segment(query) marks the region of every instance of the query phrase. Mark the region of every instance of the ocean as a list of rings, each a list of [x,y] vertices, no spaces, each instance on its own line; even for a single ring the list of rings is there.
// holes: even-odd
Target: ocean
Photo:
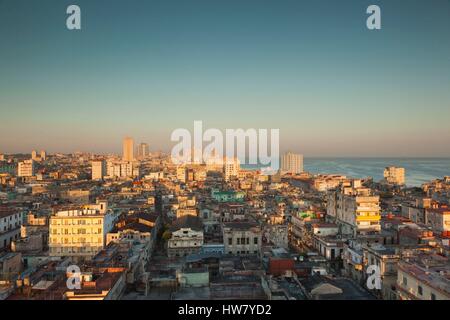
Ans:
[[[374,181],[379,181],[383,179],[383,172],[385,167],[390,166],[405,167],[406,183],[407,186],[420,186],[424,183],[434,179],[441,178],[445,176],[450,176],[450,158],[310,158],[304,157],[304,170],[311,173],[316,174],[320,173],[327,174],[340,174],[355,178],[373,177]],[[251,169],[256,169],[256,166],[242,165],[243,168]]]

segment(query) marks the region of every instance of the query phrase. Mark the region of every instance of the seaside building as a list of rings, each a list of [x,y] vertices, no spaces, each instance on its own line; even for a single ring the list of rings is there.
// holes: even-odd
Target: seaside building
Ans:
[[[299,154],[295,154],[290,152],[288,152],[281,156],[281,171],[284,173],[294,174],[298,174],[303,172],[303,155]]]
[[[225,181],[229,181],[233,178],[235,178],[239,176],[240,166],[240,162],[238,158],[234,158],[232,159],[227,158],[224,162],[223,168]]]
[[[386,167],[384,170],[384,177],[385,181],[389,184],[401,186],[405,184],[405,169],[400,167],[390,166],[391,167]]]

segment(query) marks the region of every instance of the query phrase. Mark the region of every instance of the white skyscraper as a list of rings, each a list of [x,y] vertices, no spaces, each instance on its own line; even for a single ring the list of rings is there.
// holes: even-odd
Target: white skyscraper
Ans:
[[[134,142],[132,138],[128,137],[125,137],[123,141],[123,157],[122,157],[124,161],[133,161],[134,159]]]
[[[285,173],[298,174],[303,172],[303,155],[299,154],[295,154],[290,152],[286,152],[282,157],[281,162],[281,171]]]

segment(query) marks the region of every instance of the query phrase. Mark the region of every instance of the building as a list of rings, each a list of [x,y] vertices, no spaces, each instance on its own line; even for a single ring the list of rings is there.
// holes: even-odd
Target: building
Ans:
[[[243,202],[245,197],[245,192],[239,191],[222,191],[212,190],[211,195],[214,200],[220,202]]]
[[[140,143],[137,148],[137,158],[139,159],[143,159],[149,156],[149,145],[146,143]]]
[[[223,239],[225,247],[225,254],[242,255],[259,255],[261,252],[262,232],[260,227],[255,223],[247,221],[241,221],[237,222],[228,222],[223,224]]]
[[[167,247],[168,249],[168,257],[178,257],[200,252],[204,242],[203,226],[200,218],[190,215],[185,215],[180,218],[175,220],[170,228],[171,233],[171,237],[168,241]]]
[[[123,154],[122,159],[125,161],[129,162],[134,160],[134,141],[132,138],[128,137],[125,137],[123,141]]]
[[[14,209],[8,208],[0,208],[0,249],[8,249],[13,241],[18,240],[20,237],[21,227],[23,223],[24,215],[22,211]]]
[[[450,208],[446,207],[439,208],[430,208],[425,210],[425,224],[431,227],[434,231],[439,232],[450,232]]]
[[[97,201],[97,204],[86,205],[77,207],[68,208],[64,210],[57,211],[50,219],[49,250],[50,256],[69,257],[76,261],[86,259],[88,260],[97,254],[106,244],[106,236],[108,232],[112,230],[117,215],[108,209],[106,201]]]
[[[400,167],[390,166],[391,167],[386,167],[384,170],[384,177],[385,181],[389,184],[401,186],[405,184],[405,169]]]
[[[303,155],[299,154],[295,154],[290,152],[288,152],[281,156],[281,170],[283,173],[298,174],[303,172]]]
[[[420,256],[406,260],[402,260],[398,263],[397,272],[397,280],[396,287],[398,295],[398,299],[403,300],[450,300],[450,282],[449,278],[450,270],[450,265],[448,257],[427,254],[424,256]]]
[[[106,164],[105,160],[93,160],[91,164],[92,171],[91,176],[92,180],[103,180],[104,176],[106,176],[107,172],[106,168]]]
[[[119,161],[109,160],[111,161],[107,161],[106,168],[106,175],[110,178],[130,178],[139,176],[140,172],[139,162],[125,161]]]
[[[225,181],[230,181],[233,177],[236,178],[239,176],[240,167],[240,163],[239,159],[235,158],[231,159],[227,158],[224,162],[223,169]]]
[[[33,159],[29,159],[31,160],[26,160],[19,162],[18,167],[18,176],[21,177],[31,177],[35,175],[35,164]]]
[[[354,180],[344,184],[336,190],[332,191],[327,194],[327,219],[336,223],[339,227],[341,233],[345,235],[354,236],[358,234],[365,234],[381,231],[381,212],[379,196],[373,195],[371,189],[362,187],[360,180]]]
[[[186,182],[187,171],[185,166],[178,166],[176,169],[176,177],[179,182]]]

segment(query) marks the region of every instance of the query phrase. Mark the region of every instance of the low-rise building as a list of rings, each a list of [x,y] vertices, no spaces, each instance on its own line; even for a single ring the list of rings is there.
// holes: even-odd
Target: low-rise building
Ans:
[[[190,215],[186,215],[175,220],[170,228],[171,232],[171,238],[168,240],[167,247],[169,257],[176,257],[185,256],[194,253],[198,253],[201,249],[204,243],[203,226],[200,218]]]
[[[225,254],[244,255],[259,255],[261,252],[262,238],[262,234],[261,229],[258,224],[253,222],[247,221],[237,221],[233,222],[227,222],[223,224],[223,239],[225,247]]]

